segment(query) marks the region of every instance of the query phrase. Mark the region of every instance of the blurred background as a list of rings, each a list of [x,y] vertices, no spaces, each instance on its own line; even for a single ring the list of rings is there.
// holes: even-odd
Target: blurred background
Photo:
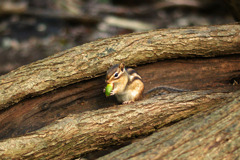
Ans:
[[[61,51],[98,39],[111,37],[117,35],[163,28],[173,28],[189,26],[209,25],[233,23],[234,21],[229,9],[223,0],[0,0],[0,75],[4,74],[18,67],[46,57]]]

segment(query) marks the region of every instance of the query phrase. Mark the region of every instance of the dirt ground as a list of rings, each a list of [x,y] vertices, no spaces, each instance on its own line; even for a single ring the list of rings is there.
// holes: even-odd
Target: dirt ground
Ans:
[[[89,42],[102,38],[110,37],[121,34],[125,34],[133,32],[139,32],[163,28],[171,28],[204,25],[210,25],[235,23],[225,3],[220,0],[147,0],[87,0],[71,0],[67,1],[61,0],[57,1],[45,0],[6,0],[0,2],[0,75],[4,74],[23,65],[39,60],[58,52]]]

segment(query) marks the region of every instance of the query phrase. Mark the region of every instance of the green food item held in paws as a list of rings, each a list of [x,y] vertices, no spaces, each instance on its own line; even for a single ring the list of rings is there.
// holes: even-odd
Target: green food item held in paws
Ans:
[[[110,96],[110,92],[111,92],[113,88],[113,84],[107,84],[106,88],[105,89],[105,94],[107,97]]]

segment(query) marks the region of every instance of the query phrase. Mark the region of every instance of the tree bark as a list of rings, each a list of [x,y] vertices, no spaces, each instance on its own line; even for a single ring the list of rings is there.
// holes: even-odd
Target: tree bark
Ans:
[[[219,109],[219,106],[223,106],[225,105],[230,107],[222,116],[224,117],[228,112],[233,114],[231,118],[239,117],[239,105],[236,109],[236,104],[240,104],[237,98],[240,96],[240,92],[224,93],[219,92],[215,93],[211,91],[199,91],[197,92],[173,93],[171,94],[153,97],[153,98],[127,105],[114,106],[114,107],[76,114],[66,117],[50,125],[30,134],[20,137],[7,139],[0,142],[0,155],[1,159],[70,159],[95,150],[101,150],[101,149],[111,145],[121,144],[125,141],[131,138],[144,135],[148,135],[164,125],[186,118],[200,111],[208,111]],[[212,120],[206,121],[203,120],[206,126],[212,126]],[[234,126],[231,131],[232,135],[238,134]],[[229,121],[222,120],[223,124],[229,124]],[[223,141],[220,136],[217,141],[219,142]],[[180,127],[178,132],[182,131],[185,129]],[[208,129],[208,132],[214,132],[215,130]],[[234,147],[239,144],[231,143]],[[234,103],[234,107],[228,106]],[[170,126],[168,132],[172,131]],[[218,116],[215,121],[219,120]],[[236,111],[235,114],[231,112]],[[204,126],[200,129],[203,130]],[[178,142],[176,145],[180,145]],[[209,144],[209,146],[215,146]]]
[[[104,76],[91,79],[60,88],[48,93],[33,98],[29,98],[20,102],[1,112],[0,113],[0,140],[7,138],[17,137],[39,129],[57,120],[65,117],[71,114],[79,113],[109,107],[117,104],[115,97],[110,97],[106,98],[103,92],[103,88],[105,87]],[[228,92],[232,92],[240,89],[240,77],[240,56],[235,55],[224,57],[206,58],[184,59],[166,60],[150,64],[147,64],[136,67],[135,69],[142,77],[145,86],[144,97],[149,97],[148,91],[159,86],[164,86],[176,88],[184,90],[215,90],[219,88]],[[159,94],[164,94],[164,92]]]
[[[222,55],[239,54],[240,43],[240,25],[236,24],[228,25],[197,27],[192,27],[181,29],[164,29],[153,31],[119,36],[112,38],[104,39],[82,45],[59,53],[52,56],[28,65],[19,68],[7,74],[0,77],[0,110],[5,109],[11,105],[17,103],[25,98],[43,94],[57,88],[65,86],[70,84],[102,75],[110,66],[116,63],[123,62],[128,66],[141,64],[159,60],[175,58],[198,57],[213,57]]]
[[[237,97],[230,101],[230,99],[225,101],[226,103],[219,104],[213,109],[214,107],[207,111],[199,113],[193,116],[173,125],[166,128],[162,128],[157,132],[150,136],[140,141],[134,143],[111,153],[102,157],[98,160],[103,160],[105,159],[110,160],[115,159],[122,160],[126,159],[137,160],[144,160],[149,159],[153,160],[158,159],[164,160],[179,159],[189,160],[196,159],[240,159],[240,97]]]
[[[0,77],[0,157],[2,159],[70,159],[114,145],[121,145],[137,137],[151,134],[158,129],[164,126],[168,126],[183,119],[188,118],[197,113],[203,111],[202,115],[220,110],[224,106],[232,107],[239,115],[239,111],[235,106],[238,102],[240,77],[240,44],[240,24],[200,27],[191,27],[183,29],[168,29],[125,35],[96,41],[59,53],[47,58],[19,68],[7,74]],[[135,69],[142,75],[147,91],[160,85],[171,86],[191,90],[201,90],[187,92],[166,94],[145,99],[129,105],[117,105],[113,98],[106,99],[101,91],[105,84],[103,74],[110,66],[116,63],[123,62],[128,66],[143,64],[164,59],[173,59],[140,66]],[[238,146],[232,140],[239,131],[230,125],[232,121],[226,121],[225,125],[229,126],[231,136],[227,142],[222,142],[220,137],[220,144],[227,144],[237,148]],[[200,118],[199,123],[200,127],[205,122],[206,127],[210,126],[205,133],[213,131],[219,125],[211,127],[212,123]],[[192,143],[191,151],[183,150],[187,154],[198,153],[199,149]],[[156,157],[163,157],[176,152],[170,147],[164,155],[157,153]],[[237,120],[235,114],[224,109],[229,115],[231,120]],[[188,128],[175,130],[186,139],[181,133],[188,133]],[[180,145],[176,142],[175,147],[180,148],[185,141],[180,141]],[[166,129],[166,135],[170,135],[171,127]],[[170,143],[167,136],[163,145]],[[200,130],[196,130],[196,135],[202,136]],[[217,120],[222,115],[216,115]],[[196,59],[189,59],[189,57],[196,57]],[[196,142],[188,136],[190,141]],[[180,149],[179,156],[183,155]],[[187,59],[174,59],[188,57]],[[200,89],[210,89],[204,91]],[[217,131],[222,132],[221,128]]]

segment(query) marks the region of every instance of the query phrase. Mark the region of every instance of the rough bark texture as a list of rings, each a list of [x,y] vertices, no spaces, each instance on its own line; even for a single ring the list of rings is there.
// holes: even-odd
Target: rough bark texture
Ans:
[[[0,77],[0,159],[70,159],[114,145],[120,145],[130,141],[136,137],[149,135],[158,129],[164,126],[169,126],[164,128],[151,139],[143,140],[142,144],[148,141],[151,147],[148,152],[144,145],[141,152],[134,151],[134,147],[130,145],[132,154],[124,149],[120,152],[111,154],[108,158],[115,157],[123,152],[125,158],[142,158],[146,152],[147,157],[167,159],[176,155],[184,159],[188,156],[200,155],[201,150],[204,154],[203,158],[216,151],[216,154],[209,155],[213,158],[232,153],[233,158],[237,158],[239,149],[239,123],[239,92],[240,74],[240,24],[230,25],[199,27],[194,27],[182,29],[166,29],[142,33],[137,33],[100,40],[90,43],[59,53],[47,58],[25,66]],[[104,76],[100,77],[112,64],[123,62],[128,66],[147,63],[164,59],[170,59],[151,64],[143,65],[136,68],[142,77],[145,84],[146,91],[160,85],[192,90],[201,90],[177,93],[173,93],[147,98],[130,105],[117,105],[113,98],[105,98],[102,89],[104,85]],[[187,119],[174,125],[170,125],[186,118]],[[201,111],[201,115],[191,116]],[[157,146],[154,142],[156,137],[160,141],[156,140]],[[159,144],[162,152],[158,151]],[[174,59],[174,58],[187,58],[189,59]],[[188,57],[197,57],[192,60]],[[204,91],[200,89],[210,89]],[[214,139],[215,134],[218,138]]]
[[[184,57],[210,57],[240,53],[239,49],[240,47],[240,25],[236,24],[231,25],[212,26],[200,27],[193,27],[182,29],[165,29],[141,33],[137,33],[100,40],[82,45],[54,55],[43,60],[21,67],[14,71],[0,77],[0,110],[6,108],[10,105],[16,103],[25,98],[42,94],[54,89],[60,87],[80,81],[96,77],[102,74],[113,64],[120,62],[125,62],[126,65],[136,65],[164,59]]]
[[[225,101],[226,103],[219,104],[215,109],[199,113],[178,123],[166,128],[164,128],[150,136],[140,141],[134,143],[111,153],[103,157],[99,158],[99,160],[123,160],[127,159],[136,160],[143,160],[150,159],[152,160],[159,159],[163,160],[180,159],[184,160],[189,159],[229,159],[234,160],[240,159],[240,97],[233,98],[232,102],[227,100]]]
[[[148,135],[157,129],[162,126],[181,119],[186,118],[199,111],[209,111],[225,105],[229,107],[225,113],[220,110],[220,116],[225,117],[228,112],[233,119],[239,120],[239,105],[228,106],[230,102],[235,103],[239,99],[234,99],[240,96],[240,92],[226,93],[216,93],[208,91],[202,91],[200,92],[172,93],[173,94],[159,96],[132,104],[128,105],[123,105],[73,115],[66,117],[50,125],[28,135],[16,138],[7,139],[0,142],[0,155],[1,159],[70,159],[82,154],[92,151],[101,149],[107,146],[122,143],[127,139],[142,135]],[[236,123],[229,123],[228,118],[224,120],[217,116],[216,119],[221,120],[222,124],[218,122],[222,128],[225,124],[233,130],[229,130],[233,135],[238,134],[239,130],[234,133],[235,127],[228,126]],[[208,121],[201,121],[205,123],[206,127],[199,128],[203,131],[208,125],[214,129],[207,129],[210,133],[215,131],[211,119]],[[220,137],[216,137],[217,142],[225,141]],[[181,136],[177,136],[174,140],[181,139]],[[185,130],[180,126],[179,132]],[[169,127],[169,133],[174,134]],[[231,143],[234,147],[239,144]],[[193,137],[189,134],[189,140]],[[220,135],[224,135],[224,133],[219,133]],[[217,124],[215,127],[220,128]],[[182,133],[181,135],[188,136]],[[197,144],[193,143],[194,147]],[[234,118],[238,115],[237,119]],[[193,132],[195,130],[189,130]],[[233,140],[229,137],[227,138]]]
[[[57,89],[51,92],[33,98],[29,98],[14,105],[0,113],[0,139],[9,138],[23,135],[41,128],[57,120],[65,117],[73,113],[80,113],[84,111],[88,111],[116,105],[117,103],[114,97],[106,98],[102,91],[104,87],[104,76],[84,81],[71,85]],[[239,83],[240,83],[240,56],[236,55],[226,57],[204,58],[186,59],[166,60],[155,63],[143,65],[135,68],[142,77],[145,85],[145,93],[154,88],[160,86],[174,87],[179,89],[196,90],[216,89],[219,88],[223,89],[228,92],[240,89]]]

